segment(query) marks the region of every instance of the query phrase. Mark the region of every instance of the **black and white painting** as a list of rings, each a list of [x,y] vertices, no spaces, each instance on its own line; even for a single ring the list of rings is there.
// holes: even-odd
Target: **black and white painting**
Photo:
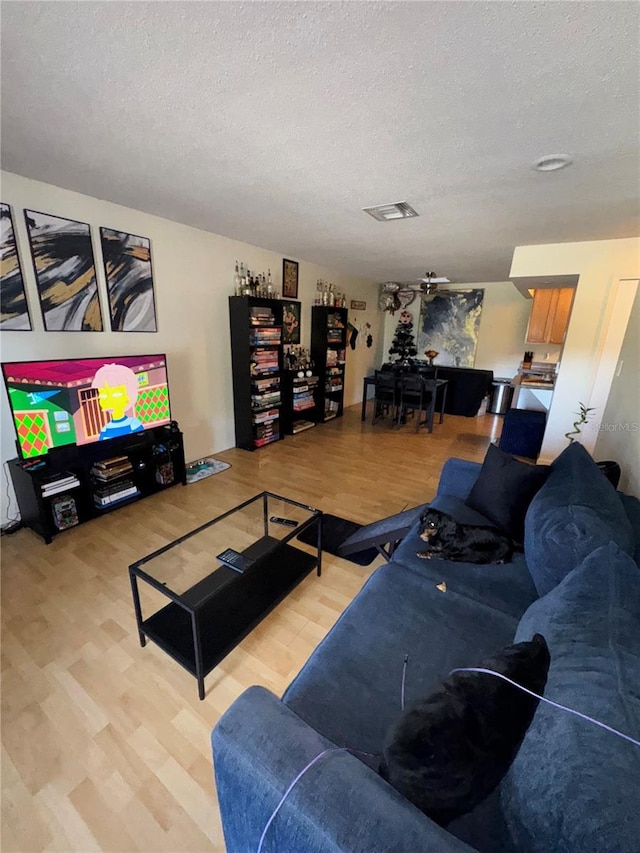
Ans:
[[[48,331],[102,331],[103,325],[97,287],[93,252],[89,224],[30,210],[24,210],[45,328]]]
[[[438,352],[436,363],[443,366],[474,367],[475,358],[484,294],[484,289],[479,288],[461,291],[441,291],[434,297],[423,298],[420,314],[420,324],[418,334],[418,351],[420,355],[430,348]]]
[[[25,292],[24,281],[16,241],[11,209],[8,204],[0,202],[0,330],[31,330],[31,324]]]
[[[100,228],[101,243],[109,300],[112,331],[157,332],[150,244],[149,239],[107,228]]]

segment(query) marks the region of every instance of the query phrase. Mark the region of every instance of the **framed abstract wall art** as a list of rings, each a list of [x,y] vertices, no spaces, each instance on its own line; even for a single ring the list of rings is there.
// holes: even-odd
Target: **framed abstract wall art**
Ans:
[[[98,294],[90,229],[88,224],[44,213],[24,209],[25,217],[45,328],[48,331],[103,331],[101,310]]]
[[[0,330],[31,330],[31,324],[25,292],[23,276],[16,241],[11,209],[8,204],[0,203]]]
[[[423,298],[420,311],[420,322],[417,340],[417,347],[420,355],[428,349],[438,351],[438,365],[447,366],[473,367],[475,363],[475,356],[484,295],[484,289],[478,288],[463,291],[445,290],[439,291],[436,295]]]
[[[109,301],[111,327],[111,331],[157,332],[157,329],[150,244],[150,239],[107,228],[100,227],[100,234]]]

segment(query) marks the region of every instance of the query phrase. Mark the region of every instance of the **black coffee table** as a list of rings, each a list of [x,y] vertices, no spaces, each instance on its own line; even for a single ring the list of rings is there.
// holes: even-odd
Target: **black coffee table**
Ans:
[[[263,492],[131,565],[129,571],[140,642],[144,647],[148,637],[197,679],[200,700],[204,698],[204,677],[305,577],[315,568],[321,574],[322,511],[268,492]],[[253,562],[241,573],[222,564],[215,557],[229,548],[235,549]],[[313,525],[317,527],[317,547],[311,553],[291,544],[291,540]],[[273,517],[292,519],[296,526],[288,526],[272,521]],[[137,581],[145,582],[141,591]],[[143,617],[143,609],[152,613]]]

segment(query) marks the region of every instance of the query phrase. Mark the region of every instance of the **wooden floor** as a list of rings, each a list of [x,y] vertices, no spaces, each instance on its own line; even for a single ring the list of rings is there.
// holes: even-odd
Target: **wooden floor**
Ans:
[[[414,434],[411,424],[393,432],[386,423],[361,425],[358,407],[352,407],[343,418],[253,453],[233,449],[215,455],[233,465],[229,470],[184,488],[179,486],[64,533],[47,546],[27,529],[2,539],[2,851],[224,851],[213,781],[209,738],[211,728],[238,695],[251,684],[261,684],[280,695],[380,561],[365,569],[326,554],[322,578],[309,577],[206,679],[206,700],[198,701],[195,680],[155,646],[139,647],[127,571],[128,564],[261,490],[268,489],[364,524],[432,498],[443,462],[452,455],[479,461],[501,425],[498,416],[449,417],[430,434]]]

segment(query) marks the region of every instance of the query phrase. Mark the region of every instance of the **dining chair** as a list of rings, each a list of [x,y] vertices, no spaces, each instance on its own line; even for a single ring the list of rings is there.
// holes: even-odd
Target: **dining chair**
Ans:
[[[393,415],[393,424],[397,424],[398,408],[398,380],[394,373],[380,372],[376,372],[374,387],[374,406],[372,423],[374,424],[382,417],[391,411]]]
[[[410,374],[402,377],[400,381],[399,396],[399,422],[403,422],[409,413],[417,414],[415,422],[415,431],[418,432],[421,425],[426,425],[429,433],[433,432],[433,416],[435,408],[435,387],[432,380],[426,380],[420,375]],[[425,412],[425,420],[421,422],[420,415]]]

